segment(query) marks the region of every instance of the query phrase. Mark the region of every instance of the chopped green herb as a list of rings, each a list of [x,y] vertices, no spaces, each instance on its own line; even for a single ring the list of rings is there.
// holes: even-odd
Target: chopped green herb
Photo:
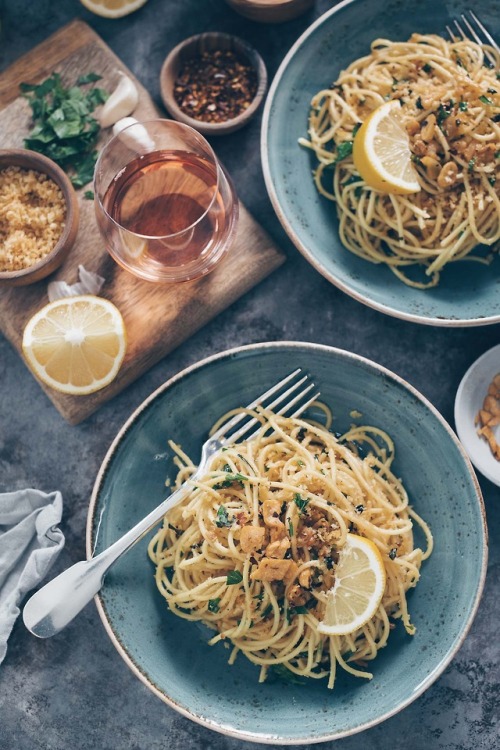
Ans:
[[[289,535],[291,538],[294,534],[294,529],[293,524],[291,520],[288,521],[289,531]]]
[[[462,101],[459,104],[459,109],[462,111],[468,111],[468,102]]]
[[[208,602],[208,611],[212,613],[216,613],[219,612],[220,607],[219,606],[220,601],[220,597],[212,599],[211,598]]]
[[[309,502],[309,499],[305,499],[298,493],[296,493],[293,498],[295,503],[298,508],[300,513],[304,512],[305,509]]]
[[[305,684],[304,682],[305,678],[302,678],[294,673],[285,666],[281,664],[277,664],[270,667],[268,673],[268,682],[281,681],[301,685]]]
[[[85,90],[81,87],[101,79],[97,74],[91,73],[79,78],[75,86],[67,87],[63,86],[59,73],[54,73],[40,84],[20,83],[20,90],[29,102],[32,111],[33,127],[28,137],[24,139],[25,147],[44,154],[60,165],[69,175],[74,187],[81,188],[92,180],[97,154],[95,148],[100,128],[98,121],[91,115],[95,107],[105,102],[108,96],[107,92],[99,88]]]
[[[472,157],[468,163],[468,172],[472,172],[474,168],[475,162],[476,161],[475,157]]]
[[[305,466],[305,462],[300,459],[297,460],[297,465],[300,466]]]
[[[353,146],[353,140],[349,141],[344,141],[337,145],[337,149],[335,163],[340,161],[352,154]]]
[[[301,615],[308,614],[309,610],[306,606],[298,606],[291,608],[289,611],[294,615],[303,614]]]
[[[427,63],[423,65],[423,68],[422,68],[424,72],[428,73],[432,72],[432,66],[428,63]]]
[[[419,96],[416,101],[416,107],[417,109],[422,110],[424,109],[421,99],[421,97]]]
[[[491,175],[488,179],[490,185],[494,186],[496,183],[496,177],[495,175]]]
[[[438,109],[437,116],[437,122],[440,126],[444,121],[446,119],[450,116],[452,103],[451,101],[450,103],[446,105],[440,104]]]
[[[92,190],[88,190],[84,192],[84,198],[88,200],[94,200],[94,193]]]
[[[497,93],[497,90],[492,88],[488,88],[487,91],[488,93],[495,94]]]
[[[242,582],[243,580],[243,576],[241,572],[237,570],[233,570],[235,571],[230,571],[227,575],[226,581],[227,585],[236,585]]]
[[[365,509],[363,504],[359,504],[355,506],[355,511],[358,515],[359,514],[363,513],[364,509]]]
[[[397,554],[397,550],[396,548],[392,548],[389,553],[389,557],[392,561],[393,560],[396,558]]]
[[[479,100],[483,103],[487,105],[493,105],[493,101],[488,97],[484,95],[480,95],[482,96],[479,96]]]
[[[411,154],[411,161],[416,164],[418,165],[422,165],[421,158],[414,154]]]
[[[220,528],[233,526],[233,519],[229,517],[227,510],[224,505],[220,505],[217,512],[216,526]]]
[[[272,613],[273,609],[273,605],[270,603],[269,603],[264,610],[261,615],[263,619],[264,619],[270,615]]]

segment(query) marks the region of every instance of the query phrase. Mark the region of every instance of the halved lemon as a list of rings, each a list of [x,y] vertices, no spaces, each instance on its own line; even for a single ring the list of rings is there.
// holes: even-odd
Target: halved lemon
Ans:
[[[369,186],[387,193],[400,194],[409,194],[417,192],[421,189],[418,180],[417,173],[412,163],[409,137],[396,115],[400,107],[399,101],[388,101],[373,111],[364,122],[355,136],[353,146],[353,158],[354,164],[360,175]]]
[[[45,384],[61,392],[74,395],[83,395],[92,393],[106,386],[115,378],[122,363],[126,349],[126,334],[122,316],[114,304],[103,298],[90,295],[82,295],[55,300],[36,313],[26,325],[23,336],[22,347],[25,358],[31,370]]]
[[[118,18],[129,14],[143,6],[147,0],[80,0],[83,5],[89,10],[97,15],[108,18]]]
[[[376,613],[385,590],[386,574],[382,558],[376,545],[366,538],[348,533],[346,543],[342,549],[337,565],[334,571],[335,577],[334,585],[327,595],[326,611],[323,620],[317,628],[320,633],[328,635],[346,635],[354,632],[364,625]]]

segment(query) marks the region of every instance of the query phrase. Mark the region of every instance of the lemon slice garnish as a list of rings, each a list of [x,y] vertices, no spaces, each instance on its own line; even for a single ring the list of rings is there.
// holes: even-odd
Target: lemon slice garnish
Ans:
[[[117,308],[108,300],[90,295],[83,295],[55,300],[36,313],[26,325],[23,336],[22,347],[27,364],[35,375],[45,384],[61,392],[74,395],[83,395],[92,393],[106,386],[115,378],[122,363],[126,349],[126,335],[123,319]]]
[[[317,628],[320,633],[328,635],[343,635],[353,633],[365,624],[376,612],[384,594],[386,579],[385,569],[381,555],[375,544],[366,538],[349,533],[345,544],[340,553],[338,562],[334,570],[335,580],[334,585],[327,594],[326,607],[324,618]]]
[[[147,0],[81,0],[81,3],[89,10],[97,15],[108,18],[119,18],[129,14],[143,6]]]
[[[396,115],[400,108],[399,101],[388,101],[373,111],[364,122],[354,138],[353,151],[354,165],[365,182],[371,187],[387,193],[400,194],[411,194],[420,190],[417,173],[412,163],[409,137]]]

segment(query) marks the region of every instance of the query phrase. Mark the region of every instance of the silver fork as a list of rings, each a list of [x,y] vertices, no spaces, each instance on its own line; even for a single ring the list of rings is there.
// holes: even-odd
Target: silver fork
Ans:
[[[23,619],[28,630],[38,637],[46,638],[56,634],[70,622],[98,592],[103,584],[105,576],[111,566],[164,517],[166,513],[183,499],[188,491],[188,484],[184,483],[149,514],[109,547],[89,560],[78,562],[60,574],[35,593],[26,604],[23,611]],[[259,406],[275,410],[278,414],[296,417],[303,413],[319,396],[319,392],[310,393],[316,387],[299,367],[249,404],[246,409],[254,409]],[[190,482],[195,481],[203,475],[212,457],[223,448],[235,444],[243,438],[252,437],[252,431],[258,420],[243,412],[234,416],[222,425],[202,446],[201,457],[198,467],[190,478]]]
[[[448,25],[446,27],[448,33],[453,42],[460,38],[466,40],[471,38],[480,45],[488,44],[500,53],[500,47],[494,38],[472,10],[468,10],[469,18],[464,13],[460,16],[463,26],[455,19],[454,22],[455,30]],[[492,54],[487,50],[484,51],[485,56],[492,65],[496,65],[496,60]],[[464,31],[464,25],[468,32]],[[459,37],[455,36],[458,31]]]

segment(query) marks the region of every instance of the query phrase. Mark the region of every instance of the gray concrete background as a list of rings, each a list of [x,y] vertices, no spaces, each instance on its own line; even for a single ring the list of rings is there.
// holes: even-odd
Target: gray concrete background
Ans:
[[[393,370],[422,392],[453,426],[453,405],[456,389],[465,370],[479,355],[500,341],[500,326],[449,330],[420,326],[381,315],[341,293],[310,267],[289,242],[273,212],[264,186],[259,157],[260,118],[256,118],[246,129],[213,142],[230,172],[242,200],[289,256],[285,265],[80,426],[72,427],[64,422],[6,340],[0,336],[0,492],[32,486],[47,491],[61,489],[64,501],[63,529],[67,545],[57,561],[55,573],[83,557],[87,507],[96,473],[112,439],[132,410],[166,379],[205,356],[240,344],[278,340],[300,340],[332,345],[364,355]],[[0,750],[149,750],[180,749],[242,750],[252,745],[216,734],[189,721],[159,701],[129,671],[109,641],[92,603],[72,625],[53,640],[37,641],[17,622],[0,673]],[[491,543],[488,575],[483,599],[469,635],[451,665],[432,687],[405,711],[365,733],[324,745],[339,750],[396,750],[492,750],[499,747],[499,667],[500,577],[499,573],[500,489],[480,477],[487,513]],[[265,26],[246,21],[228,8],[223,0],[150,0],[139,12],[120,20],[104,20],[87,12],[77,0],[5,0],[1,1],[0,70],[64,24],[77,16],[89,23],[137,76],[160,104],[158,77],[163,58],[173,46],[187,36],[208,29],[228,31],[245,37],[258,48],[266,61],[271,78],[287,49],[312,20],[334,3],[320,0],[308,15],[280,26]]]

